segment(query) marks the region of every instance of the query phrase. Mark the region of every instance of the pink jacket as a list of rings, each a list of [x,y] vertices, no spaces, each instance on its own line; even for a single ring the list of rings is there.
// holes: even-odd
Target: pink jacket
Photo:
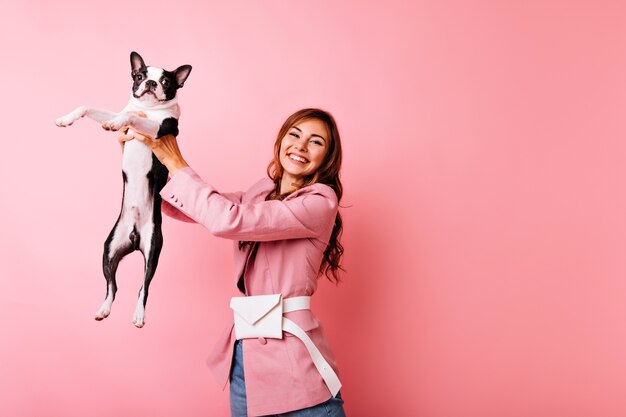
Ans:
[[[246,192],[226,194],[205,183],[191,168],[187,167],[176,173],[159,194],[163,197],[162,212],[180,220],[200,223],[216,236],[234,240],[235,283],[245,270],[244,282],[248,295],[281,294],[286,298],[313,294],[317,289],[318,272],[334,223],[338,206],[336,194],[328,185],[316,184],[300,189],[281,201],[273,200],[265,201],[266,195],[274,189],[274,183],[269,179],[261,179]],[[243,339],[243,349],[248,415],[253,416],[283,413],[312,406],[332,397],[302,341],[287,332],[282,339]],[[224,388],[229,378],[235,337],[231,320],[207,360],[208,365]],[[309,309],[284,314],[306,331],[336,373],[336,364],[321,325]],[[240,240],[261,242],[255,254],[248,245],[242,251],[237,247]]]

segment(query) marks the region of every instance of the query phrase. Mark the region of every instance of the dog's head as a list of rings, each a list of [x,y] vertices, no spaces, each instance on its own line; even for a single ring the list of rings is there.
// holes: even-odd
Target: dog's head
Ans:
[[[133,51],[130,56],[131,66],[131,74],[133,81],[133,97],[147,104],[157,104],[164,103],[171,100],[176,97],[177,89],[182,88],[192,69],[191,65],[183,65],[172,71],[167,71],[161,68],[150,66],[146,66],[141,56],[137,53]]]

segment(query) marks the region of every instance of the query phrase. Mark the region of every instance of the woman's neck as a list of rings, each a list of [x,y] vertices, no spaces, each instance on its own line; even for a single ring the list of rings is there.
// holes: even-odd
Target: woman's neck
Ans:
[[[297,189],[301,184],[301,180],[297,179],[286,173],[284,173],[281,179],[280,190],[280,194],[285,194],[293,191]]]

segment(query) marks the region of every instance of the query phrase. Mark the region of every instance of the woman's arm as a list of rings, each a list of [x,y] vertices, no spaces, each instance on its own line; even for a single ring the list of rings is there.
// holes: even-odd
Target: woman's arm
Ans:
[[[254,203],[244,203],[231,200],[203,181],[184,160],[174,136],[166,135],[156,140],[134,132],[129,135],[120,134],[120,140],[136,139],[146,144],[170,172],[172,178],[160,192],[162,199],[190,218],[206,227],[213,235],[229,239],[259,241],[317,237],[325,235],[334,224],[338,206],[336,195],[329,186],[321,184],[315,184],[297,191],[284,200],[271,200]]]
[[[253,203],[240,203],[232,201],[207,184],[189,166],[178,171],[160,192],[163,199],[192,219],[206,227],[215,236],[236,240],[263,241],[302,238],[317,238],[326,235],[334,223],[338,207],[336,195],[330,187],[322,184],[316,184],[297,191],[283,201],[275,200],[261,201]]]
[[[176,139],[172,135],[168,135],[156,141],[139,133],[134,133],[128,134],[128,129],[122,129],[117,137],[117,139],[121,146],[123,153],[124,149],[124,143],[129,140],[136,139],[152,147],[153,152],[158,152],[161,161],[168,161],[166,166],[172,175],[179,169],[183,167],[188,166],[184,160],[178,147]],[[161,211],[170,217],[185,222],[196,222],[184,214],[179,210],[175,208],[164,199],[161,205]],[[241,202],[242,192],[236,192],[223,195],[233,202]],[[153,142],[159,142],[163,140],[168,143],[164,146],[159,146]],[[145,114],[139,112],[138,116],[145,117]],[[166,180],[169,181],[170,177]]]
[[[196,223],[193,219],[187,216],[182,212],[176,208],[170,203],[163,199],[161,206],[161,211],[168,216],[180,221],[192,223]],[[243,192],[235,192],[233,193],[223,193],[222,195],[230,201],[240,204]],[[169,182],[170,178],[168,177],[167,181]]]
[[[166,214],[168,216],[180,221],[192,223],[195,223],[195,221],[184,214],[169,203],[165,200],[162,200],[161,209],[162,213]],[[167,183],[170,179],[168,176]]]
[[[195,223],[195,221],[184,214],[179,210],[173,207],[172,205],[165,201],[162,201],[161,208],[161,212],[165,214],[170,217],[180,221],[191,223]]]

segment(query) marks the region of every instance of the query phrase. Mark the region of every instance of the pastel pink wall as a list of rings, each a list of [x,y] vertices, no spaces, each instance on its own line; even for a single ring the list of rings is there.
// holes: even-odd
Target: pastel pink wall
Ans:
[[[626,123],[626,6],[623,2],[519,1],[251,2],[111,1],[101,4],[73,1],[23,1],[4,6],[0,24],[3,137],[2,141],[0,227],[0,416],[227,416],[228,392],[218,390],[203,361],[229,312],[227,303],[234,290],[230,242],[213,237],[200,226],[164,220],[165,244],[147,308],[147,325],[139,331],[130,323],[144,263],[136,252],[119,267],[119,293],[110,318],[98,324],[92,317],[105,295],[100,263],[102,245],[118,214],[121,190],[120,151],[112,136],[87,119],[65,130],[54,127],[53,119],[84,103],[119,110],[130,92],[128,53],[138,50],[148,62],[171,68],[187,63],[195,68],[180,95],[182,110],[180,144],[189,163],[208,181],[225,191],[243,189],[263,175],[279,125],[293,110],[316,105],[336,114],[344,144],[345,277],[339,288],[322,281],[314,303],[339,360],[347,413],[352,416],[496,417],[539,416],[626,416],[626,196]]]

